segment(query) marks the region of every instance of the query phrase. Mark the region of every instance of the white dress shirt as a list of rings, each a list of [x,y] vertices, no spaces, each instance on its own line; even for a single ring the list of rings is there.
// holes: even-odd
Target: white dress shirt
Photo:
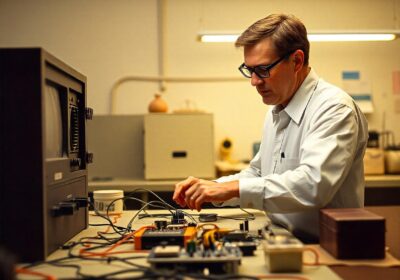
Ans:
[[[283,108],[278,105],[271,108],[267,114],[264,126],[260,150],[250,163],[249,167],[237,174],[220,178],[216,181],[221,182],[239,180],[239,186],[240,198],[227,201],[221,205],[239,205],[245,208],[264,209],[273,222],[280,224],[293,231],[298,237],[311,240],[318,237],[318,217],[320,208],[343,208],[362,207],[364,203],[364,182],[363,159],[368,137],[368,131],[366,119],[352,98],[341,89],[330,84],[319,78],[312,68],[308,75],[287,106]]]

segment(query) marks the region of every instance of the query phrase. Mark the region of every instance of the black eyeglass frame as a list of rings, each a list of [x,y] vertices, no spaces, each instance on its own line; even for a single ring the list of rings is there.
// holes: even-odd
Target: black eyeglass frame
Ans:
[[[247,78],[251,78],[253,73],[254,73],[261,79],[270,77],[270,70],[277,65],[282,61],[290,56],[294,51],[292,51],[288,53],[280,58],[276,61],[268,65],[259,65],[254,67],[250,67],[244,64],[243,62],[238,68],[242,75]],[[244,68],[248,69],[250,73],[250,76],[247,75],[243,70]],[[260,74],[258,70],[256,69],[262,69],[263,72],[267,72],[266,73],[265,75]]]

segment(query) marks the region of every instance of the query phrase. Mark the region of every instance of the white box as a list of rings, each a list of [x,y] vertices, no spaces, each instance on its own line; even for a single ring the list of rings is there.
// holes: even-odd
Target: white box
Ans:
[[[297,238],[282,235],[280,236],[278,235],[262,241],[264,248],[265,259],[266,265],[270,273],[283,272],[301,272],[302,268],[303,260],[303,254],[304,246]]]
[[[214,149],[213,114],[175,114],[153,113],[144,116],[144,137],[145,157],[144,161],[145,165],[145,179],[180,179],[192,176],[211,179],[215,177]]]

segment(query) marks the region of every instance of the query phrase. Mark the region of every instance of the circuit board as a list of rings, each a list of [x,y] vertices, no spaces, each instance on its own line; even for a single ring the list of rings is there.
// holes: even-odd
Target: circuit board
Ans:
[[[206,249],[199,247],[194,251],[188,252],[188,249],[182,248],[178,246],[158,246],[153,248],[148,257],[148,261],[153,269],[165,269],[179,271],[187,271],[203,273],[206,268],[211,274],[234,274],[238,273],[238,267],[240,263],[242,255],[241,250],[237,247],[230,247],[222,246],[218,248],[210,249]]]

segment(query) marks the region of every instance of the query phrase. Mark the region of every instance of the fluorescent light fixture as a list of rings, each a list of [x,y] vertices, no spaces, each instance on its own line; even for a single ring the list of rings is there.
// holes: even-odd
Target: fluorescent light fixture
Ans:
[[[367,41],[390,41],[396,39],[397,35],[399,35],[400,31],[395,30],[369,31],[354,31],[348,30],[350,31],[333,31],[327,32],[319,31],[309,32],[308,36],[309,42],[346,42]]]
[[[203,42],[235,42],[239,35],[229,34],[205,34],[203,35],[199,35],[200,41]]]
[[[396,39],[400,34],[400,30],[381,30],[361,31],[357,31],[348,30],[344,31],[312,31],[308,32],[308,38],[310,42],[343,42],[366,41],[390,41]],[[199,34],[199,40],[202,42],[235,42],[239,35],[238,33],[228,32],[230,33],[205,33]]]

